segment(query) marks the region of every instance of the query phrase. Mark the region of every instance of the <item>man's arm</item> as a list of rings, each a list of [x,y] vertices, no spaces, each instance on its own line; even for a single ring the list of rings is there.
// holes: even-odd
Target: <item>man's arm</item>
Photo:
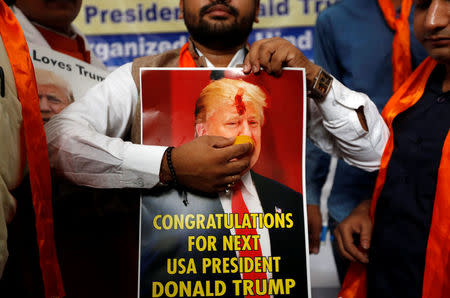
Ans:
[[[50,165],[76,184],[102,188],[153,187],[159,180],[159,171],[160,163],[165,147],[154,146],[150,147],[134,144],[122,140],[131,126],[133,116],[135,112],[138,99],[137,89],[131,75],[131,64],[126,64],[109,75],[104,81],[90,89],[84,96],[53,117],[46,126],[47,141],[49,151]]]
[[[316,101],[310,98],[308,100],[308,125],[307,130],[310,138],[324,151],[341,157],[350,164],[369,171],[378,170],[383,151],[389,135],[388,129],[376,107],[365,94],[359,93],[351,90],[342,85],[338,80],[334,79],[330,90],[324,100]],[[310,61],[294,46],[286,40],[279,38],[256,41],[252,46],[244,62],[244,73],[259,72],[261,66],[268,72],[277,75],[281,74],[283,67],[304,67],[306,71],[306,77],[309,89],[320,71],[320,67]]]
[[[123,140],[130,128],[137,107],[138,93],[131,72],[131,64],[126,64],[109,75],[105,80],[88,91],[84,97],[69,106],[59,114],[54,116],[46,126],[46,130],[50,162],[50,166],[76,184],[100,188],[153,188],[160,180],[160,172],[163,156],[167,147],[134,144]],[[219,137],[207,136],[187,143],[173,150],[173,163],[180,185],[192,189],[205,192],[212,192],[225,189],[228,184],[239,178],[241,173],[247,169],[249,162],[250,144],[231,145],[234,140]]]

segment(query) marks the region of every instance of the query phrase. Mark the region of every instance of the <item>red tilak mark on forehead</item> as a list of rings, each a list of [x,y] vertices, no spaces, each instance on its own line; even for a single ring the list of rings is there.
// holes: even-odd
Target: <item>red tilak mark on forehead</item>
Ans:
[[[239,88],[235,96],[235,106],[237,111],[239,115],[243,115],[246,111],[246,108],[244,103],[243,102],[242,98],[244,93],[244,89],[240,88]]]

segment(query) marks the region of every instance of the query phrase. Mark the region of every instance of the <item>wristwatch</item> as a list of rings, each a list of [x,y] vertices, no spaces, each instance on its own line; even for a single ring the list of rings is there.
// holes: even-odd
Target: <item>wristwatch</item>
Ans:
[[[317,76],[315,77],[311,87],[308,88],[308,97],[315,99],[315,100],[320,102],[324,100],[332,86],[333,77],[331,75],[321,68]]]

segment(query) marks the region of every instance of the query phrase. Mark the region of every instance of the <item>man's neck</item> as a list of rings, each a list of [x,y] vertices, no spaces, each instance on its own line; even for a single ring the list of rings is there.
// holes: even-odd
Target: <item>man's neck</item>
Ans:
[[[235,55],[240,49],[244,47],[244,45],[241,45],[237,47],[232,49],[220,50],[214,50],[204,46],[196,42],[194,42],[195,46],[215,67],[227,67]]]
[[[442,91],[445,92],[450,91],[450,64],[447,64],[445,65],[446,69],[446,73],[444,81],[442,87]]]
[[[67,26],[69,27],[53,27],[49,29],[51,29],[58,33],[59,33],[68,37],[72,37],[75,33],[72,29],[71,26]]]
[[[53,27],[43,25],[33,21],[31,21],[33,24],[34,25],[45,29],[64,36],[71,38],[75,35],[75,33],[72,29],[71,26],[65,27]]]

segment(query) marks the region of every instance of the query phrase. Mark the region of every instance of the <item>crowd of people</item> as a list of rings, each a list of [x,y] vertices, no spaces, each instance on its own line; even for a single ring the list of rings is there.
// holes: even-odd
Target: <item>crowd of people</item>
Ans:
[[[279,37],[260,40],[248,45],[248,37],[258,19],[260,0],[180,0],[180,14],[189,33],[189,40],[183,47],[157,55],[139,58],[116,69],[79,99],[74,101],[67,83],[57,78],[50,84],[51,74],[34,71],[26,44],[37,44],[99,67],[105,67],[92,53],[84,36],[72,23],[80,9],[82,1],[17,0],[0,2],[0,84],[1,138],[0,187],[0,295],[7,297],[133,297],[137,295],[139,225],[138,190],[182,189],[205,194],[219,194],[220,202],[216,207],[224,213],[234,212],[233,201],[227,203],[224,194],[245,192],[251,194],[259,175],[250,171],[259,155],[259,142],[233,143],[238,135],[252,135],[253,141],[259,140],[262,123],[245,100],[233,110],[244,128],[220,135],[208,126],[211,111],[196,123],[197,138],[177,147],[141,145],[140,116],[141,111],[139,69],[143,67],[242,67],[244,74],[266,73],[281,76],[284,66],[305,68],[307,89],[307,133],[308,139],[306,194],[310,253],[318,253],[322,220],[319,198],[331,155],[339,158],[334,185],[328,202],[329,224],[334,231],[335,257],[342,285],[339,297],[446,297],[450,289],[449,240],[450,176],[450,3],[446,0],[342,0],[323,11],[317,20],[314,49],[314,63],[290,42]],[[67,202],[71,190],[92,200],[79,211],[91,216],[78,216],[80,230],[65,225],[60,210],[70,210],[71,205],[57,205],[58,200]],[[121,199],[112,208],[96,190],[117,191]],[[261,233],[262,256],[272,256],[276,245]],[[263,210],[262,199],[255,196],[256,208],[240,195],[244,209]],[[236,96],[254,87],[243,85],[237,87]],[[249,117],[258,119],[252,130],[248,128]],[[109,207],[119,211],[100,217]],[[108,236],[98,237],[100,229]],[[259,280],[272,277],[264,274]],[[60,183],[71,184],[60,188]]]

